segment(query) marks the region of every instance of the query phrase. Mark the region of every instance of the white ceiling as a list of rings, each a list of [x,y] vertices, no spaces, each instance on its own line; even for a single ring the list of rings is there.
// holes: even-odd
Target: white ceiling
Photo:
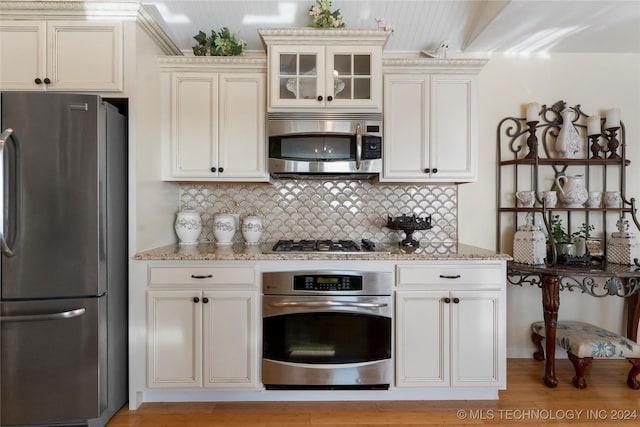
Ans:
[[[375,18],[383,18],[385,23],[393,26],[394,31],[384,51],[388,53],[401,53],[435,49],[444,40],[450,40],[449,58],[458,53],[469,54],[499,52],[513,52],[640,53],[640,0],[512,0],[333,0],[332,10],[340,9],[347,27],[377,27]],[[315,0],[218,0],[198,1],[176,0],[142,0],[144,7],[163,27],[181,50],[189,51],[195,43],[193,37],[200,30],[208,33],[226,26],[241,39],[247,41],[247,51],[259,51],[264,49],[255,29],[267,27],[305,27],[311,22],[307,12]]]

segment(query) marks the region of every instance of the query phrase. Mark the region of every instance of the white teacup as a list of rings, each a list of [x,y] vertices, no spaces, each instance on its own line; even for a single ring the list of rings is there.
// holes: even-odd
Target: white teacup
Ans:
[[[538,193],[540,199],[543,201],[546,208],[555,208],[557,204],[557,192],[555,191],[542,191]]]
[[[519,200],[521,207],[533,207],[536,199],[535,196],[535,192],[533,191],[519,191],[515,193],[515,197]]]
[[[622,199],[619,191],[608,191],[604,193],[604,201],[605,207],[612,208],[617,208],[621,207],[622,201]]]
[[[602,192],[596,191],[591,191],[589,192],[588,193],[588,197],[586,202],[586,206],[592,208],[599,208],[601,204],[602,200]]]

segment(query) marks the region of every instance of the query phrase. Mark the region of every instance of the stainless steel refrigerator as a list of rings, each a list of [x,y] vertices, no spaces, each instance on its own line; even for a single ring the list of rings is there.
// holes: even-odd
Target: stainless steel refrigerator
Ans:
[[[1,92],[0,97],[1,119],[1,206],[0,369],[0,425],[30,425],[81,424],[101,427],[127,401],[127,118],[113,105],[94,95],[35,92]]]

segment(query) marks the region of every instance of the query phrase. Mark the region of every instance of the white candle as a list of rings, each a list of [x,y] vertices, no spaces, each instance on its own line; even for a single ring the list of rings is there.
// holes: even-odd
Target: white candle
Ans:
[[[588,136],[601,134],[601,119],[599,115],[593,115],[588,117],[587,122],[587,134]]]
[[[618,108],[612,108],[607,111],[606,117],[605,128],[607,129],[620,127],[620,109]]]
[[[528,103],[526,107],[526,121],[528,122],[539,121],[539,104],[537,103]]]

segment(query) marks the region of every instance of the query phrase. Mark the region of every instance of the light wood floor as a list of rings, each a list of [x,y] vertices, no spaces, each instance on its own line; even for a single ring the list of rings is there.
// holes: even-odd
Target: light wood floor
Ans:
[[[588,388],[580,391],[572,386],[573,368],[568,360],[556,360],[556,367],[559,386],[552,390],[542,384],[543,363],[528,359],[508,359],[508,389],[500,392],[500,399],[496,401],[413,401],[361,402],[197,403],[145,403],[136,411],[120,410],[106,426],[111,427],[140,426],[149,427],[283,427],[312,426],[319,427],[336,426],[340,427],[441,426],[469,425],[522,426],[562,425],[607,427],[640,425],[640,390],[632,390],[626,386],[626,377],[631,365],[625,360],[594,360],[585,377]]]

